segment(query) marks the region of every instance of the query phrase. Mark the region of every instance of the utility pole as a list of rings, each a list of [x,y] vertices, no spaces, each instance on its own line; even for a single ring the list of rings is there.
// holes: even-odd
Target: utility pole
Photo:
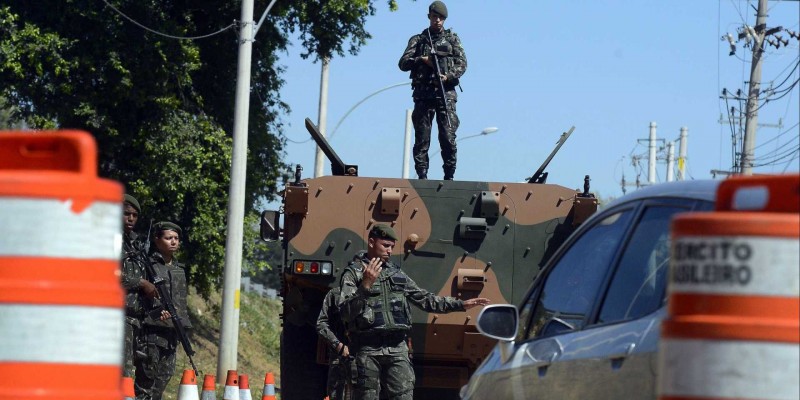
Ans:
[[[679,148],[678,169],[677,180],[680,181],[685,180],[685,171],[687,151],[688,131],[688,127],[680,127]]]
[[[740,167],[742,175],[752,175],[752,169],[754,162],[754,151],[757,126],[759,93],[760,89],[761,72],[763,49],[763,43],[765,35],[767,11],[767,0],[759,0],[757,14],[753,47],[753,51],[747,103],[746,108],[746,123]]]
[[[404,146],[402,168],[402,179],[409,179],[409,170],[411,142],[412,118],[412,110],[407,108],[406,112],[406,116],[404,138]]]
[[[649,141],[648,147],[649,151],[648,166],[648,184],[650,185],[655,184],[656,168],[656,122],[650,122]]]
[[[329,67],[329,63],[330,59],[327,57],[323,57],[321,64],[320,96],[319,101],[318,126],[319,131],[324,138],[326,131],[327,109],[328,85]],[[324,155],[321,148],[317,145],[316,149],[315,168],[314,177],[321,177],[324,173],[324,167],[323,163],[324,159]]]
[[[674,173],[673,174],[674,160],[674,142],[671,141],[667,143],[667,165],[666,182],[672,182]]]
[[[257,26],[253,26],[253,0],[242,0],[241,19],[235,102],[232,153],[231,175],[227,216],[227,226],[221,316],[220,344],[218,350],[217,376],[225,376],[228,370],[237,370],[238,329],[239,324],[242,247],[243,243],[244,211],[247,155],[252,47],[254,35],[277,0],[271,0]]]
[[[243,241],[244,211],[247,153],[250,91],[251,61],[254,28],[253,13],[253,0],[242,0],[240,33],[234,119],[231,173],[227,219],[225,262],[223,278],[220,343],[218,354],[217,377],[224,376],[228,370],[237,369],[237,360],[241,266]]]

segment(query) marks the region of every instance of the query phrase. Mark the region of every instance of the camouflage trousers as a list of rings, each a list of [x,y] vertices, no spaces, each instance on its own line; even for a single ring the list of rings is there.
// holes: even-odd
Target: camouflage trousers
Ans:
[[[327,384],[327,388],[326,392],[331,400],[348,400],[350,396],[347,389],[348,387],[348,379],[350,375],[348,372],[348,368],[350,368],[350,362],[334,356],[329,365]]]
[[[137,350],[145,355],[141,357],[135,357],[135,391],[137,400],[160,400],[167,385],[175,371],[175,364],[177,344],[177,337],[173,330],[162,329],[154,330],[144,327],[137,346]]]
[[[140,325],[139,321],[131,317],[126,316],[125,320],[124,341],[123,366],[123,377],[134,377],[135,366],[134,366],[137,338],[140,331]]]
[[[456,133],[460,122],[456,113],[456,99],[455,92],[447,92],[449,110],[445,110],[443,103],[440,99],[416,99],[412,116],[412,121],[415,131],[415,141],[413,149],[413,156],[417,173],[419,174],[423,171],[427,172],[429,165],[428,152],[430,147],[432,124],[435,115],[438,128],[438,139],[442,156],[444,174],[452,177],[455,171],[457,154],[456,145]],[[450,127],[448,127],[447,115],[450,119]]]
[[[415,376],[406,344],[404,340],[400,345],[384,348],[379,352],[367,351],[359,351],[354,359],[356,376],[353,389],[353,400],[376,400],[383,398],[394,400],[412,400],[415,383]]]

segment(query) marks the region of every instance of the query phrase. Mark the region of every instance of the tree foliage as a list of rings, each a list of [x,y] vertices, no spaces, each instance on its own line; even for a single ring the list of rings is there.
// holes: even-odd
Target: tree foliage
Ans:
[[[220,276],[223,264],[234,111],[239,27],[232,22],[240,18],[240,3],[208,0],[66,0],[54,2],[6,0],[0,8],[0,95],[4,100],[5,121],[24,121],[35,129],[72,128],[92,132],[98,144],[101,175],[125,183],[127,191],[141,200],[145,227],[148,219],[171,220],[183,226],[186,233],[182,258],[190,267],[190,280],[204,295]],[[245,260],[251,270],[267,264],[255,256],[257,204],[264,199],[273,199],[286,170],[283,158],[282,118],[290,109],[282,100],[279,55],[286,51],[291,33],[301,37],[304,58],[314,54],[314,59],[356,53],[370,37],[364,26],[366,18],[376,12],[372,0],[311,0],[295,2],[277,1],[254,43],[249,125],[246,194]],[[256,21],[269,2],[265,0],[255,1]],[[192,40],[184,37],[196,37],[230,26],[218,34]],[[395,0],[389,0],[389,9],[396,9]]]

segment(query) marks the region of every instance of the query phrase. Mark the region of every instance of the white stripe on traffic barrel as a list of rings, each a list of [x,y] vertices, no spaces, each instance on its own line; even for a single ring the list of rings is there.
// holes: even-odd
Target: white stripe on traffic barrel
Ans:
[[[0,242],[0,256],[23,256],[118,260],[121,252],[121,234],[122,230],[121,203],[94,202],[87,208],[78,213],[73,212],[71,200],[63,201],[51,199],[0,197],[0,226],[2,226],[3,238]]]
[[[118,365],[122,364],[123,310],[116,308],[73,306],[6,304],[0,304],[0,347],[0,362],[32,362],[103,365]]]

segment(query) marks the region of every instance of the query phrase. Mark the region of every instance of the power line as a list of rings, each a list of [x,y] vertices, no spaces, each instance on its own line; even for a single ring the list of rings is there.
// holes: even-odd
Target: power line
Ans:
[[[755,147],[754,149],[757,149],[779,138],[783,135],[789,132],[800,124],[800,122],[799,122],[797,123],[796,123],[785,131],[780,133],[771,139],[770,139],[763,143]]]
[[[237,25],[237,22],[235,21],[229,25],[215,32],[209,34],[198,36],[187,37],[170,35],[157,31],[146,26],[138,22],[132,18],[128,16],[111,4],[106,0],[102,0],[105,4],[117,13],[132,23],[141,28],[147,31],[157,35],[173,39],[182,40],[194,40],[207,38],[221,33]]]

